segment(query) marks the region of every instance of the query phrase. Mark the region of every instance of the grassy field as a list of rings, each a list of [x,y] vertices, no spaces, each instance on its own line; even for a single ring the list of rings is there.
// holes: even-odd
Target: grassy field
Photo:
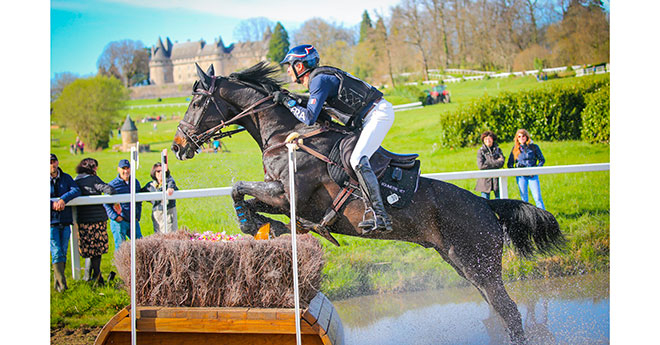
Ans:
[[[507,280],[551,275],[576,274],[609,270],[609,171],[541,176],[543,196],[547,209],[555,215],[570,241],[565,253],[535,260],[522,260],[507,249],[504,256],[504,276]],[[417,290],[466,284],[434,251],[408,243],[359,239],[337,235],[342,247],[334,247],[323,239],[326,261],[322,291],[332,298],[375,292]],[[567,83],[572,79],[561,79],[539,83],[532,77],[463,82],[449,85],[454,103],[447,105],[441,104],[396,114],[396,120],[383,145],[386,149],[402,153],[415,152],[420,154],[423,173],[476,170],[476,147],[449,150],[440,148],[437,135],[438,119],[450,110],[479,96],[544,86],[556,82]],[[264,180],[258,147],[247,134],[242,133],[224,141],[230,152],[214,154],[207,152],[183,163],[170,156],[170,168],[180,189],[205,188],[227,186],[238,180]],[[129,296],[116,285],[94,289],[85,283],[69,280],[70,290],[64,294],[55,294],[51,284],[51,326],[102,325],[117,311],[129,303]],[[160,108],[134,108],[126,111],[135,119],[166,114],[169,120],[157,122],[157,128],[153,129],[153,122],[137,123],[140,142],[150,145],[152,152],[140,154],[141,167],[137,171],[137,178],[143,184],[148,182],[151,165],[160,160],[160,150],[170,147],[178,120],[172,120],[172,115],[182,116],[185,106]],[[179,224],[199,232],[212,230],[239,233],[230,197],[177,200]],[[82,158],[90,156],[100,161],[99,175],[106,183],[117,175],[116,166],[119,159],[128,158],[128,154],[107,150],[74,156],[68,152],[68,145],[75,140],[75,134],[65,129],[54,127],[50,130],[53,141],[52,151],[58,155],[62,169],[73,176],[75,166]],[[549,165],[556,165],[609,162],[609,145],[593,145],[578,141],[538,142]],[[141,223],[144,236],[152,235],[151,204],[144,202]],[[110,236],[110,252],[103,257],[102,270],[105,276],[114,269],[112,262],[114,245]],[[180,103],[186,99],[172,99],[129,102],[134,104]],[[508,185],[510,199],[519,199],[514,178],[509,178]],[[451,181],[458,186],[473,191],[475,180]],[[501,143],[502,150],[508,154],[513,143]],[[110,147],[121,142],[115,135],[110,142]]]

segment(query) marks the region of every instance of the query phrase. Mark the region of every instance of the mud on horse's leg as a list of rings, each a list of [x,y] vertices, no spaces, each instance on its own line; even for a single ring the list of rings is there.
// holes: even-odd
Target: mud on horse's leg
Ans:
[[[266,223],[271,223],[271,228],[276,235],[286,232],[287,228],[283,223],[261,215],[256,212],[261,212],[279,214],[286,212],[288,205],[283,186],[280,182],[252,182],[240,181],[235,183],[232,189],[232,196],[241,231],[248,234],[255,235],[260,227]],[[256,199],[245,200],[245,195],[253,196]]]

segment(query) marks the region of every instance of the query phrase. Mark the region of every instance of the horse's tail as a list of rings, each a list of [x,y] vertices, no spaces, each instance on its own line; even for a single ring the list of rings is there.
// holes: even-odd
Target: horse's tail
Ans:
[[[557,220],[550,212],[543,210],[523,201],[507,199],[494,199],[487,202],[491,208],[498,216],[503,229],[510,239],[518,253],[525,257],[531,257],[536,253],[548,254],[561,249],[566,242],[566,240],[559,227]]]

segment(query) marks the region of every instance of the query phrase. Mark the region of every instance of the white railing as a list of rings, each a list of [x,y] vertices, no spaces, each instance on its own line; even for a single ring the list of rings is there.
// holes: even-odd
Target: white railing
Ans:
[[[416,109],[424,107],[423,106],[422,102],[418,101],[418,102],[411,103],[398,105],[394,105],[393,108],[395,112],[400,111],[411,110]]]
[[[445,181],[484,178],[500,178],[500,198],[508,198],[507,177],[529,175],[537,175],[571,173],[605,171],[610,170],[610,163],[598,163],[594,164],[567,165],[509,169],[476,170],[470,171],[436,173],[420,174],[423,177]],[[74,225],[71,236],[72,272],[74,279],[80,279],[80,261],[78,249],[78,238],[76,220],[76,206],[105,204],[124,203],[130,202],[130,194],[117,194],[113,195],[80,196],[70,201],[65,205],[73,206],[74,218]],[[232,187],[213,188],[182,190],[174,191],[172,195],[166,196],[167,200],[193,198],[225,196],[231,195]],[[143,193],[137,193],[135,198],[136,202],[151,201],[164,201],[164,195],[160,192],[147,192]],[[53,197],[52,201],[59,200]]]

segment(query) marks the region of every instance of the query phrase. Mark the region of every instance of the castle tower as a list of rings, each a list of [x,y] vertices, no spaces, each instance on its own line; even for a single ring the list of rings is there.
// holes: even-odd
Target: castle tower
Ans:
[[[121,151],[128,152],[131,147],[135,146],[138,141],[137,127],[135,125],[134,121],[130,117],[130,115],[127,115],[126,119],[121,129],[122,144]]]
[[[162,41],[160,37],[157,46],[151,48],[151,55],[152,57],[149,62],[151,84],[160,85],[171,83],[174,81],[173,74],[173,65],[171,60],[172,44],[168,37],[166,40],[166,46]]]

